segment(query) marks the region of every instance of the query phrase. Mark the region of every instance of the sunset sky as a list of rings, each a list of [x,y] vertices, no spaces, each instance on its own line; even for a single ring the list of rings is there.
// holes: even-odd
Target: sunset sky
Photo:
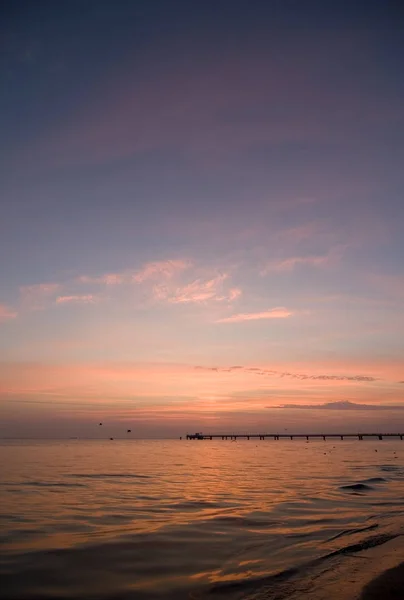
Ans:
[[[124,435],[129,427],[133,437],[180,436],[189,431],[243,431],[404,430],[404,76],[404,12],[395,1],[335,2],[300,0],[207,0],[23,1],[3,2],[1,20],[0,163],[0,436],[51,437]]]

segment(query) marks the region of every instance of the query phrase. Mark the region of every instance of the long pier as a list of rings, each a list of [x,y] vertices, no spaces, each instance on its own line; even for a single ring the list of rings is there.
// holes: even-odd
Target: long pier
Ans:
[[[365,438],[376,438],[380,440],[384,438],[399,438],[403,440],[404,433],[328,433],[324,434],[312,433],[307,434],[297,433],[285,433],[281,434],[275,433],[257,433],[217,434],[211,434],[195,433],[195,434],[186,434],[186,440],[207,440],[220,439],[224,440],[251,439],[257,439],[261,440],[270,439],[276,440],[285,439],[305,438],[307,442],[312,438],[319,438],[325,440],[328,438],[339,439],[343,440],[346,438],[356,438],[361,441]]]

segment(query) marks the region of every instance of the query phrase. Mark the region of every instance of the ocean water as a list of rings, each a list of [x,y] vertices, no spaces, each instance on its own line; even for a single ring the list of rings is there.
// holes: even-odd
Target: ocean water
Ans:
[[[4,441],[0,442],[0,571],[2,598],[19,600],[48,599],[199,599],[247,599],[315,598],[319,568],[322,574],[333,571],[341,557],[355,568],[355,551],[382,544],[403,533],[404,495],[404,442],[390,440],[338,441],[269,440],[263,441],[118,441]]]

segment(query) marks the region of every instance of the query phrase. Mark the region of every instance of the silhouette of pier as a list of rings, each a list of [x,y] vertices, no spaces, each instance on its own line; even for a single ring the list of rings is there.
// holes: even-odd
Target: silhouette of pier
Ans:
[[[383,440],[383,438],[398,438],[403,439],[404,433],[327,433],[323,434],[315,433],[281,433],[239,433],[233,434],[225,433],[213,434],[195,433],[186,435],[186,440],[207,440],[220,439],[224,440],[251,439],[257,439],[261,440],[270,439],[276,440],[285,439],[295,440],[294,439],[304,438],[308,441],[313,438],[319,438],[324,440],[329,439],[336,439],[355,438],[361,441],[365,438],[376,438],[379,440]]]

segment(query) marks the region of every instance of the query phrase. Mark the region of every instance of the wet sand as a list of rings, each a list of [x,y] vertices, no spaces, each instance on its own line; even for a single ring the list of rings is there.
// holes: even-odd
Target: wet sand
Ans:
[[[373,579],[364,587],[360,596],[360,600],[376,600],[380,599],[387,600],[398,600],[404,598],[404,562],[395,567],[389,569]],[[403,554],[401,553],[401,559],[403,558]]]
[[[357,554],[357,561],[361,562],[363,566],[357,570],[357,582],[361,589],[357,591],[356,583],[352,583],[355,590],[354,595],[352,595],[353,589],[348,589],[348,594],[347,598],[362,600],[402,600],[404,596],[404,536],[400,536],[382,545],[362,552]],[[349,588],[351,584],[348,580],[345,585]]]
[[[404,536],[400,536],[379,546],[343,556],[327,567],[327,571],[322,573],[313,573],[312,584],[306,588],[306,598],[312,600],[404,600]],[[298,592],[296,598],[304,591],[302,586]],[[290,597],[295,599],[294,594]]]

